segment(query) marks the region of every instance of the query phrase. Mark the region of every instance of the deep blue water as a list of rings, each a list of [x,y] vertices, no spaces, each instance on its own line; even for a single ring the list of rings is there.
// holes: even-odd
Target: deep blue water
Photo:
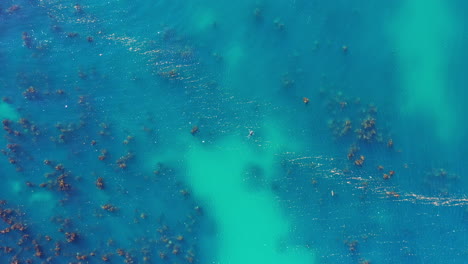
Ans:
[[[241,255],[244,248],[224,230],[244,221],[223,218],[251,203],[246,217],[266,202],[269,208],[259,214],[283,219],[271,219],[272,235],[277,224],[287,226],[287,232],[275,238],[274,245],[264,246],[294,263],[289,251],[297,248],[318,263],[468,263],[468,225],[466,113],[466,22],[463,2],[415,1],[414,7],[404,1],[379,2],[319,1],[111,1],[5,0],[0,3],[0,114],[4,128],[1,139],[0,183],[0,263],[102,263],[106,257],[113,263],[238,263],[257,263],[271,258],[254,249],[242,257],[230,258],[225,253]],[[222,179],[231,173],[243,184],[239,190]],[[243,227],[255,236],[258,217]],[[220,189],[232,194],[232,207],[224,207],[231,199],[216,192]],[[245,244],[256,249],[258,238],[247,238]],[[211,186],[203,175],[219,174]],[[99,178],[105,183],[102,189],[95,185]]]

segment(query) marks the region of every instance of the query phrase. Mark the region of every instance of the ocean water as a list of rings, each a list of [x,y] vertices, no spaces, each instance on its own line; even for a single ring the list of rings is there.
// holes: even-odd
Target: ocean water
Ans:
[[[189,1],[1,0],[0,5],[0,117],[3,123],[0,165],[0,263],[214,263],[219,264],[282,263],[468,263],[468,203],[466,102],[468,69],[466,3],[462,1],[419,0],[407,1],[324,1],[320,0],[250,1]]]

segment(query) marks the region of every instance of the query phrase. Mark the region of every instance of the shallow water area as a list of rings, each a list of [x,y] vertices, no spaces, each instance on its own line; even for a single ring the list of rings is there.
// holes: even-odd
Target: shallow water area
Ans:
[[[466,246],[468,222],[466,127],[463,117],[466,96],[464,19],[460,11],[467,6],[461,1],[394,1],[390,3],[335,1],[250,1],[226,2],[212,1],[108,1],[8,0],[0,2],[0,117],[3,127],[0,143],[0,263],[314,263],[463,263],[468,257]]]

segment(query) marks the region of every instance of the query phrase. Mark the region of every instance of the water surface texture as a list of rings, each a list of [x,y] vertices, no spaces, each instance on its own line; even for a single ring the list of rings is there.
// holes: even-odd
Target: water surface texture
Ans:
[[[335,1],[311,0],[259,1],[73,0],[4,0],[0,2],[0,115],[2,126],[0,170],[0,263],[211,263],[215,264],[410,263],[468,263],[468,180],[466,176],[468,161],[466,88],[468,68],[466,2],[457,0]]]

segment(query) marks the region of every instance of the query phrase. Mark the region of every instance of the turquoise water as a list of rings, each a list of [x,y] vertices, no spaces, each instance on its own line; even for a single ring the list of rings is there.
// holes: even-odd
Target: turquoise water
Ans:
[[[0,167],[0,263],[222,263],[467,263],[468,195],[465,107],[467,61],[464,1],[362,1],[358,4],[347,1],[163,1],[109,1],[7,0],[0,2],[0,117],[3,121]]]

